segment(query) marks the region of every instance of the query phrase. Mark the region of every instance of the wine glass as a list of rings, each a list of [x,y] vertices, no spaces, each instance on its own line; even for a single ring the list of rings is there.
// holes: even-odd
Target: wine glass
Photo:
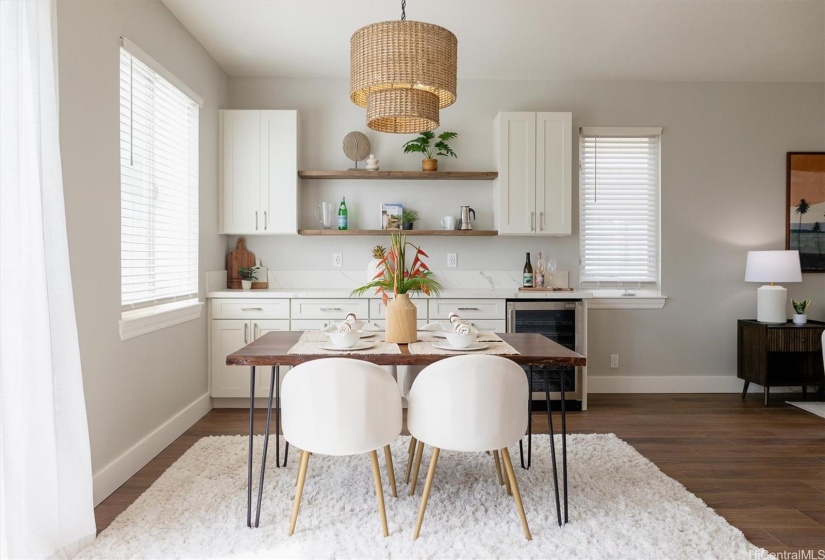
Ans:
[[[554,286],[553,281],[553,277],[556,271],[557,264],[555,258],[548,258],[545,262],[545,286],[551,288]]]

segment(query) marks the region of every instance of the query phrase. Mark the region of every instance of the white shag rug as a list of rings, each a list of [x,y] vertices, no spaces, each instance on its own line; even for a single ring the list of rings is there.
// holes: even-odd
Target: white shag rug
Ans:
[[[275,469],[274,445],[270,448],[260,526],[256,529],[246,528],[247,438],[242,436],[205,437],[196,443],[98,537],[78,558],[632,558],[706,558],[721,559],[766,557],[737,530],[699,499],[615,435],[572,435],[568,437],[570,521],[565,527],[557,526],[547,435],[534,436],[532,469],[523,471],[518,464],[518,446],[510,449],[533,540],[525,540],[513,500],[498,483],[491,455],[442,451],[419,540],[412,537],[429,457],[429,447],[425,453],[415,497],[409,497],[404,475],[408,437],[400,437],[392,446],[399,498],[390,497],[383,456],[379,452],[390,536],[382,538],[369,456],[335,457],[312,455],[295,535],[287,537],[297,471],[296,451],[291,448],[288,468]],[[255,465],[259,465],[262,438],[255,438]],[[557,451],[560,460],[560,439],[557,435]]]
[[[820,417],[825,418],[825,402],[810,402],[790,401],[786,401],[786,403],[794,406],[804,410]]]

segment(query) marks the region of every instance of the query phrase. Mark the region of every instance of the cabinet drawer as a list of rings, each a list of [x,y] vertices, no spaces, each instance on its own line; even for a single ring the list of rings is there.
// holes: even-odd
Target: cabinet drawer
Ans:
[[[450,312],[456,311],[462,319],[493,319],[506,320],[506,305],[505,300],[491,299],[478,300],[462,299],[437,299],[429,301],[429,321],[446,320]]]
[[[382,300],[378,299],[369,299],[370,308],[369,312],[370,320],[383,319],[385,318],[386,307]],[[417,310],[417,320],[427,320],[428,301],[424,299],[417,299],[411,298],[410,300],[415,306]]]
[[[381,319],[370,322],[374,324],[381,329],[385,329],[386,323],[385,319]],[[419,319],[417,321],[417,328],[420,329],[426,325],[428,321]]]
[[[472,325],[481,331],[488,331],[502,333],[506,333],[506,320],[486,319],[475,319],[471,321]]]
[[[767,329],[767,352],[820,352],[822,347],[821,343],[822,328],[803,328],[787,328]]]
[[[244,299],[212,299],[212,319],[252,319],[256,318],[279,319],[289,319],[289,299],[264,299],[260,300]]]
[[[367,299],[291,299],[291,310],[293,319],[326,319],[338,321],[343,321],[348,313],[354,313],[358,319],[367,320],[369,317],[369,304]]]

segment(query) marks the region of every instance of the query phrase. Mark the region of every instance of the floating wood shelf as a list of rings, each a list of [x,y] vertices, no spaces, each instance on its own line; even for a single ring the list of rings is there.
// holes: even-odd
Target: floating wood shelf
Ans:
[[[299,235],[315,236],[319,235],[330,236],[338,235],[355,236],[385,236],[395,232],[399,232],[409,236],[466,236],[470,237],[487,236],[494,236],[498,235],[498,231],[488,230],[399,230],[394,229],[360,230],[345,230],[329,229],[327,230],[307,229],[298,230]]]
[[[494,171],[457,171],[435,172],[409,171],[377,171],[355,170],[331,171],[301,170],[297,173],[301,179],[352,179],[375,180],[493,180],[499,175]]]

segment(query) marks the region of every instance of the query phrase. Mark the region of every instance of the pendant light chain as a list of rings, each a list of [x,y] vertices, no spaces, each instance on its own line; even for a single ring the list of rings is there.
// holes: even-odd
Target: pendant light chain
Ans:
[[[405,21],[406,19],[405,6],[406,8],[406,0],[401,0],[401,6],[402,10],[401,21]]]

